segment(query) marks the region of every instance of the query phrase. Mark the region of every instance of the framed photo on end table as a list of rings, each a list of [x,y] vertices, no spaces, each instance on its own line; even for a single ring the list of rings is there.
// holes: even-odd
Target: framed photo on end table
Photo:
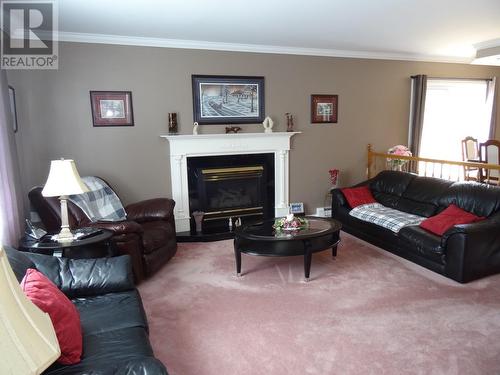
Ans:
[[[338,95],[311,95],[311,123],[337,123],[338,117]]]
[[[193,119],[200,124],[243,124],[247,123],[254,124],[261,123],[264,119],[265,115],[264,94],[264,77],[242,76],[224,76],[202,75],[192,75],[193,107]]]
[[[93,125],[94,127],[115,126],[134,126],[133,110],[132,105],[132,95],[131,91],[90,91],[90,97],[92,113]]]

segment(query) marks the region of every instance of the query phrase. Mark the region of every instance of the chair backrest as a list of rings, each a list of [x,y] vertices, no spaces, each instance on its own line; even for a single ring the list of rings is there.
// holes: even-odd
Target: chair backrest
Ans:
[[[484,162],[490,164],[500,164],[500,141],[496,140],[488,140],[485,142],[480,144],[480,158],[481,162]],[[499,178],[500,174],[498,170],[489,170],[489,177]]]
[[[479,158],[479,150],[478,141],[477,139],[470,136],[468,136],[462,140],[462,155],[463,161],[478,160]]]

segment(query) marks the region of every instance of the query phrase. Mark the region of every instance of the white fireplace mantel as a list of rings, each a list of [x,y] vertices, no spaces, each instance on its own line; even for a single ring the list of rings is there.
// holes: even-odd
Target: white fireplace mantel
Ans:
[[[190,227],[187,160],[190,157],[247,154],[274,153],[275,185],[275,216],[283,216],[288,213],[289,199],[289,154],[291,137],[301,132],[275,132],[271,133],[248,133],[226,134],[178,135],[161,135],[162,138],[166,139],[169,143],[172,196],[176,203],[174,214],[177,232],[189,231]]]

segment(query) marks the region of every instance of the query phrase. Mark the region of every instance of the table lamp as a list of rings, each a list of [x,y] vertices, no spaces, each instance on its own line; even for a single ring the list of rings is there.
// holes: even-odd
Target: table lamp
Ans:
[[[0,368],[0,374],[39,374],[52,364],[60,355],[60,350],[57,338],[49,315],[43,312],[28,299],[24,294],[11,268],[4,249],[0,246],[0,351],[1,355]]]
[[[81,194],[89,191],[89,190],[82,180],[76,168],[75,161],[62,159],[51,161],[50,171],[45,185],[42,191],[42,195],[46,197],[59,197],[61,205],[61,229],[60,233],[56,235],[55,239],[59,242],[71,242],[73,239],[73,235],[69,228],[67,203],[68,195],[72,195]]]

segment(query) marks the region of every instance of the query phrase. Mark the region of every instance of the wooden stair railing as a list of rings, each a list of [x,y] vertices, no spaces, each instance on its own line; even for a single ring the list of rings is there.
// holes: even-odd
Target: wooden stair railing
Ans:
[[[368,143],[367,150],[367,171],[366,169],[367,178],[371,178],[377,173],[383,170],[398,170],[415,173],[422,176],[435,177],[451,181],[472,180],[472,179],[484,182],[490,174],[492,170],[496,171],[500,171],[500,165],[496,164],[489,164],[478,162],[469,162],[445,160],[410,156],[403,156],[373,151],[372,146]],[[477,169],[477,178],[469,176],[464,172],[471,169]],[[403,160],[407,161],[404,165],[396,166],[390,160]],[[500,179],[493,183],[500,186]]]

